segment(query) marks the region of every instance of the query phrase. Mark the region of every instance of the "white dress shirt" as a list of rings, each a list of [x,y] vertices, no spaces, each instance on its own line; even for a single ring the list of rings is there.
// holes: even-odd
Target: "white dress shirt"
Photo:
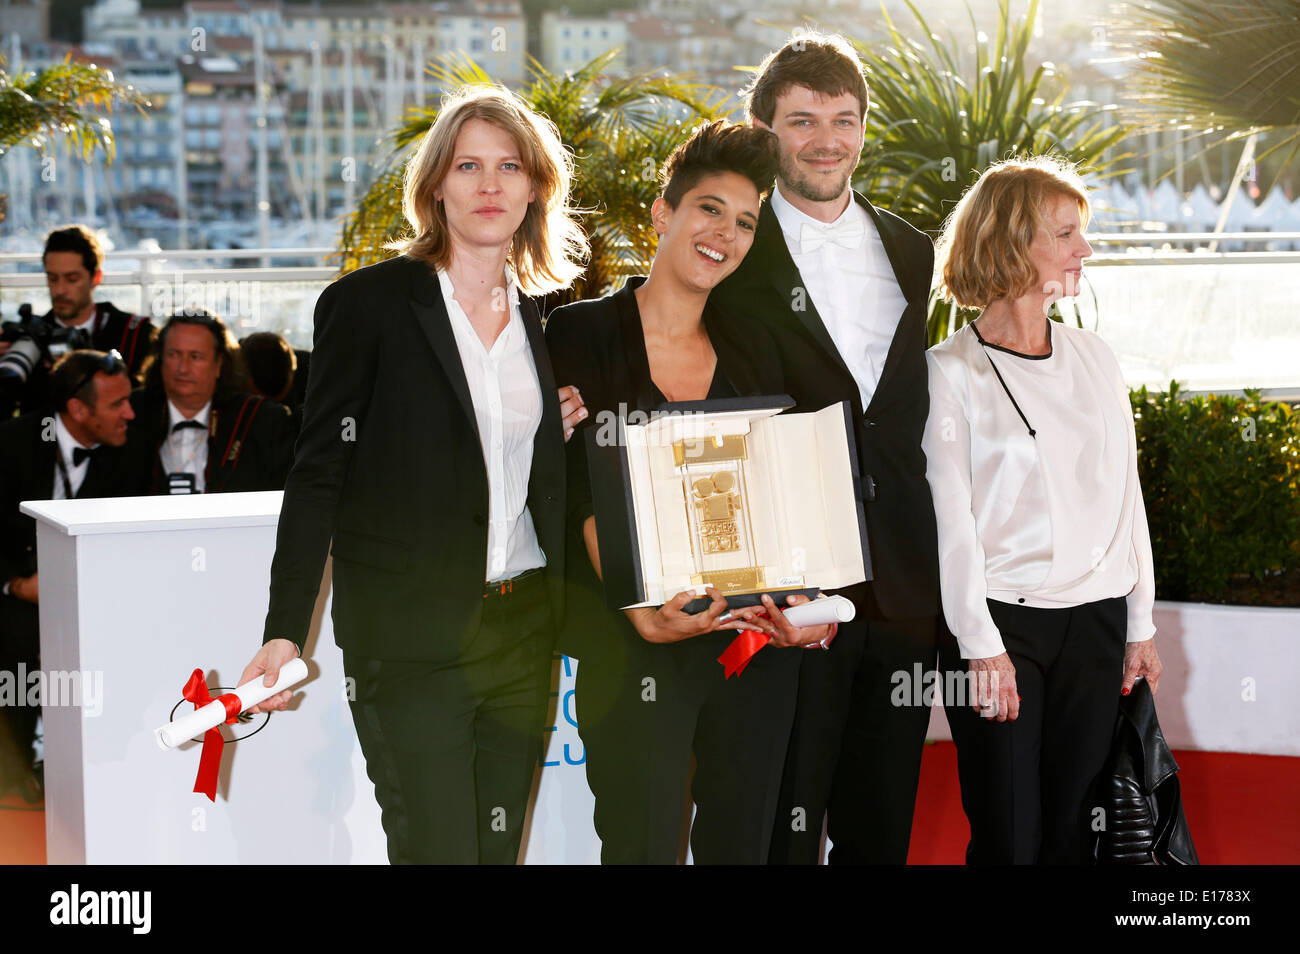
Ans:
[[[519,291],[513,275],[508,276],[509,321],[489,350],[485,348],[460,304],[455,300],[453,283],[445,270],[438,270],[439,282],[472,397],[489,485],[488,542],[485,581],[505,580],[546,564],[527,505],[528,486],[536,431],[543,415],[539,381],[519,306]]]
[[[188,418],[168,399],[168,436],[160,446],[159,455],[164,474],[177,473],[189,473],[195,476],[195,492],[205,493],[205,474],[208,456],[208,435],[211,400],[192,418],[187,419],[202,424],[202,429],[187,427],[177,431],[174,426]]]
[[[842,215],[833,223],[822,223],[794,207],[782,193],[779,181],[770,200],[789,250],[815,308],[857,384],[864,412],[870,404],[900,319],[907,305],[874,221],[852,195]]]
[[[88,472],[89,458],[83,459],[80,464],[74,464],[74,449],[86,446],[75,439],[65,426],[62,413],[54,414],[58,454],[66,470],[68,482],[75,498]],[[67,499],[63,477],[56,462],[52,500]]]
[[[1137,472],[1135,432],[1129,395],[1111,349],[1094,333],[1052,322],[1050,355],[1033,357],[982,345],[969,324],[927,352],[930,406],[923,444],[937,521],[943,610],[964,659],[999,655],[1006,650],[985,599],[1045,608],[1062,608],[1127,595],[1128,642],[1141,641],[1154,636],[1153,607],[1155,593],[1150,538]],[[994,363],[1036,435],[1032,437],[990,364]]]

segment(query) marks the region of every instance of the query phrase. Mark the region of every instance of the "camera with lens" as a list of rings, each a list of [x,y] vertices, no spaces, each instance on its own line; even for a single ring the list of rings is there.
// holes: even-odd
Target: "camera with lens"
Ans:
[[[0,359],[0,388],[7,390],[25,384],[35,366],[42,361],[54,362],[69,351],[92,347],[91,333],[87,328],[63,326],[51,317],[33,315],[31,304],[25,303],[18,308],[19,320],[0,322],[0,341],[11,342],[11,347]]]

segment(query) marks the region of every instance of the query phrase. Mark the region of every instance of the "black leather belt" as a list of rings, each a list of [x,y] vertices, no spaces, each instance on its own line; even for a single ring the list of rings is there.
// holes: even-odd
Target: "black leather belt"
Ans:
[[[507,597],[524,589],[530,588],[534,585],[539,584],[543,581],[544,573],[543,568],[534,568],[525,571],[510,579],[486,583],[484,589],[484,599]]]

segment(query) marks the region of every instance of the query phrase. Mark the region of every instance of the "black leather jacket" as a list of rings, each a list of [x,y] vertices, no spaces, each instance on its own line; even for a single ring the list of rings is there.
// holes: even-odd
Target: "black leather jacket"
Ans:
[[[1160,729],[1151,692],[1145,680],[1138,680],[1129,696],[1122,700],[1109,759],[1099,785],[1106,823],[1096,842],[1097,864],[1152,864],[1199,865],[1181,803],[1178,768]]]

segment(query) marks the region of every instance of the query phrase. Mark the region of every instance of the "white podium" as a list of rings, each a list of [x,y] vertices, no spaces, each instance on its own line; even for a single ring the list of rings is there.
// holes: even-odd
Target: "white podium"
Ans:
[[[111,863],[258,864],[313,863],[386,863],[386,842],[347,704],[341,652],[334,643],[329,608],[328,563],[305,653],[310,674],[288,712],[272,714],[266,729],[225,749],[215,803],[192,791],[200,757],[198,742],[162,752],[152,731],[167,721],[192,670],[203,668],[210,686],[233,687],[261,642],[281,492],[25,502],[21,510],[37,519],[42,667],[47,688],[44,721],[47,857],[50,864]],[[527,861],[580,863],[599,860],[580,742],[572,718],[572,662],[557,660],[558,683],[551,725],[538,739],[543,768],[526,838]],[[222,726],[226,738],[250,733],[265,717],[247,726]]]

